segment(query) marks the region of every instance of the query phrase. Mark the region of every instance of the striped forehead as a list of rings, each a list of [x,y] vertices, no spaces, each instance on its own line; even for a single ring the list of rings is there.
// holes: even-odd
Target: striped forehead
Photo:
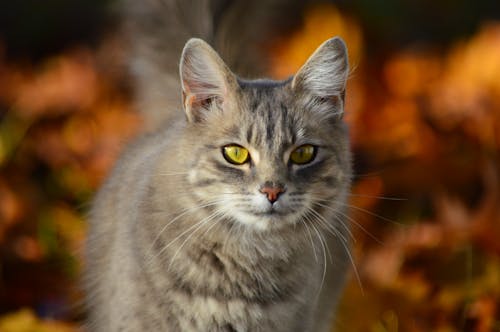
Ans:
[[[290,109],[290,98],[287,94],[284,88],[285,82],[276,82],[256,81],[242,86],[242,90],[245,96],[246,103],[245,107],[246,119],[244,127],[244,133],[246,141],[253,146],[271,151],[276,151],[281,149],[286,145],[293,144],[296,140],[296,131],[294,118]]]

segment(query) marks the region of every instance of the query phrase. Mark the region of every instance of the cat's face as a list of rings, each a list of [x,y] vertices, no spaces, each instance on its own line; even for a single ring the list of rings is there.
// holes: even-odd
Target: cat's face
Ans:
[[[340,120],[331,119],[322,121],[321,117],[315,116],[315,110],[306,109],[302,103],[291,95],[290,82],[282,84],[260,84],[244,83],[239,91],[238,102],[233,109],[213,110],[212,116],[208,117],[203,125],[194,125],[193,132],[198,134],[199,140],[192,160],[193,164],[189,172],[189,182],[194,186],[192,192],[203,201],[217,201],[216,208],[225,215],[241,223],[251,225],[261,229],[281,226],[297,222],[305,218],[315,218],[315,215],[327,201],[334,201],[344,194],[349,181],[346,131]]]
[[[260,81],[239,81],[224,73],[225,68],[217,68],[218,72],[223,72],[221,92],[205,91],[205,97],[193,96],[189,93],[200,86],[200,82],[191,82],[191,86],[185,88],[185,104],[189,122],[186,133],[189,137],[192,153],[187,157],[189,168],[188,180],[192,194],[202,203],[210,204],[215,218],[226,217],[238,223],[261,229],[277,228],[322,217],[324,209],[335,209],[335,201],[342,202],[350,182],[350,162],[346,131],[341,119],[343,103],[343,90],[336,95],[324,96],[310,93],[306,88],[303,81],[310,78],[297,74],[293,80],[282,82]],[[207,87],[213,89],[216,83],[210,81]],[[311,69],[306,66],[301,72]]]

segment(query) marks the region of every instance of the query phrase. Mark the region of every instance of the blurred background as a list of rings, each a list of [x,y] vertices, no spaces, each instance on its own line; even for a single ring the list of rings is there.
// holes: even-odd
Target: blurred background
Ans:
[[[265,45],[273,66],[269,76],[282,79],[295,71],[321,42],[334,35],[341,35],[348,44],[353,70],[348,84],[346,119],[350,126],[356,176],[350,202],[350,220],[354,235],[353,269],[336,321],[338,331],[394,332],[399,331],[500,331],[500,33],[500,3],[496,0],[423,0],[341,0],[308,6],[299,25]],[[82,250],[86,229],[85,216],[92,196],[125,143],[141,130],[141,118],[133,111],[130,83],[122,65],[124,57],[120,41],[113,32],[115,24],[109,10],[112,0],[36,0],[0,2],[0,332],[39,331],[76,331],[84,316],[78,280],[82,264]]]

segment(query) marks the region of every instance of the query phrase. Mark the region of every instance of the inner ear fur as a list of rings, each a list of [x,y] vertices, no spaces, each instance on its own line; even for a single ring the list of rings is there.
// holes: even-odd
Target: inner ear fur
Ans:
[[[348,54],[345,44],[341,38],[335,37],[326,41],[316,49],[316,50],[299,70],[292,80],[292,88],[298,94],[308,96],[319,103],[324,103],[329,102],[333,105],[337,112],[342,112],[345,96],[345,89],[347,80],[349,73]]]
[[[230,99],[237,81],[235,76],[230,70],[219,56],[216,51],[201,39],[191,38],[186,44],[183,50],[180,63],[180,74],[182,89],[183,106],[189,121],[199,121],[204,118],[204,112],[209,112],[212,107],[221,107],[224,103]]]

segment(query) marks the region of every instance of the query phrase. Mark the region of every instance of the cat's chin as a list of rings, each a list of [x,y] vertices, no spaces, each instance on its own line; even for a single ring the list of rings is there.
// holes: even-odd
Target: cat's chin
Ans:
[[[259,212],[251,213],[243,212],[237,213],[232,217],[236,222],[240,223],[259,231],[266,231],[274,229],[277,229],[289,226],[297,222],[298,219],[297,216],[291,213],[286,213],[274,210],[271,210],[267,212]]]

